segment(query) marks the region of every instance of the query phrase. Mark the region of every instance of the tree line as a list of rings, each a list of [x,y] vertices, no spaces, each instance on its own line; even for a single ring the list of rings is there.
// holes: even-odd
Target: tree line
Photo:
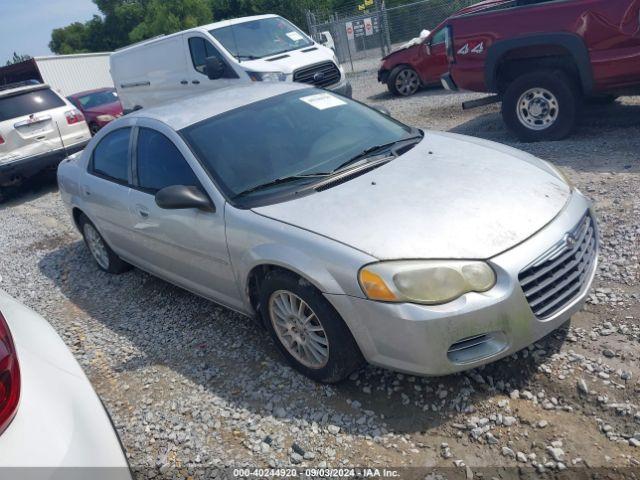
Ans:
[[[49,46],[52,52],[59,54],[67,54],[112,51],[123,46],[162,34],[167,34],[224,19],[267,13],[279,14],[306,30],[305,11],[339,11],[343,13],[353,9],[354,13],[358,12],[358,5],[364,4],[364,0],[93,0],[102,13],[85,22],[75,22],[65,27],[54,29]],[[388,7],[411,2],[413,0],[385,0]],[[434,4],[455,4],[457,0],[432,0]]]

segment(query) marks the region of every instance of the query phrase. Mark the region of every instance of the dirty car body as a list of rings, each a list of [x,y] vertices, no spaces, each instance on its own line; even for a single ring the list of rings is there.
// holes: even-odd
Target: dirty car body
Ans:
[[[425,132],[404,125],[354,101],[300,85],[274,84],[231,88],[125,116],[101,130],[84,153],[61,163],[58,172],[61,194],[78,227],[90,220],[114,255],[131,264],[246,315],[261,313],[264,323],[278,327],[270,309],[285,287],[261,297],[260,290],[274,280],[274,272],[301,280],[290,288],[307,303],[290,302],[319,320],[316,327],[330,360],[342,344],[328,324],[337,318],[354,341],[353,348],[372,364],[418,375],[445,375],[497,360],[531,344],[566,322],[584,303],[596,269],[598,241],[597,228],[589,201],[546,162],[511,148],[483,140],[447,133]],[[189,193],[203,208],[166,209],[178,185],[155,191],[140,184],[148,129],[164,135],[184,159],[198,187]],[[131,134],[123,141],[127,178],[116,182],[91,170],[112,135]],[[292,364],[313,378],[336,381],[350,373],[346,370],[333,377],[313,376],[313,362],[302,366]],[[292,326],[282,344],[295,336],[291,353],[306,339]],[[367,153],[345,163],[342,154],[362,151]],[[305,297],[311,287],[324,303]],[[261,117],[272,118],[267,126]],[[246,180],[246,171],[256,178]]]

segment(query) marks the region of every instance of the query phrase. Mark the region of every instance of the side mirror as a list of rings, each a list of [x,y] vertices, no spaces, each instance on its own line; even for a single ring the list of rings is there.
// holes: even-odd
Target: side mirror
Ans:
[[[206,73],[209,79],[214,80],[222,78],[225,72],[226,68],[224,64],[218,57],[213,56],[206,58]]]
[[[162,189],[156,193],[155,198],[156,203],[160,208],[169,210],[184,209],[198,209],[211,212],[215,212],[215,207],[209,198],[199,187],[179,185],[174,185]]]
[[[373,108],[384,115],[390,117],[392,117],[391,113],[386,107],[380,106],[374,106]]]

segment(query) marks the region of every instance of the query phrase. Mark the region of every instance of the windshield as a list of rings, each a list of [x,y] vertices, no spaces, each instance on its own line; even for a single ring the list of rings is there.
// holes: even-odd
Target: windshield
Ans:
[[[261,58],[309,46],[313,43],[302,31],[286,20],[280,17],[273,17],[236,24],[209,31],[224,47],[228,51],[239,60],[245,60]]]
[[[105,91],[93,93],[77,97],[77,100],[83,109],[87,109],[94,108],[99,106],[116,102],[118,99],[117,93],[114,91],[108,90],[110,91]]]
[[[254,188],[281,179],[332,172],[371,147],[397,141],[415,135],[414,130],[358,102],[317,89],[304,89],[288,93],[239,108],[183,129],[180,133],[226,195],[230,198],[234,198]],[[299,183],[274,184],[268,191],[301,187]],[[300,177],[300,183],[312,181],[314,177]]]

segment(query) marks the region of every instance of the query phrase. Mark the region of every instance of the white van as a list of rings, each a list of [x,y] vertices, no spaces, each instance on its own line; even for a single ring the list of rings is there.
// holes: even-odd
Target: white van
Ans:
[[[221,88],[237,81],[293,81],[311,84],[349,96],[353,91],[333,51],[315,42],[303,32],[287,20],[277,15],[261,15],[218,22],[169,35],[158,37],[117,50],[110,56],[111,74],[125,111],[148,107],[187,95],[215,88]]]

